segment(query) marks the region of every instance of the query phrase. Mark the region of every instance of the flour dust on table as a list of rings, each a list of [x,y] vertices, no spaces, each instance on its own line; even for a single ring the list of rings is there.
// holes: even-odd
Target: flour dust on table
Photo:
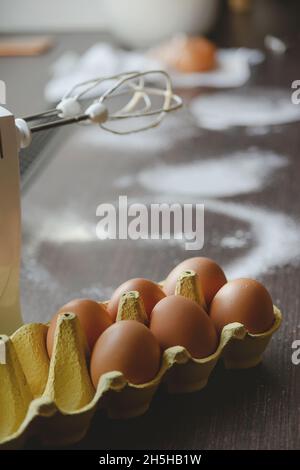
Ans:
[[[271,126],[300,121],[300,107],[292,103],[291,98],[291,92],[281,88],[265,87],[254,87],[252,88],[243,88],[229,92],[220,92],[194,98],[191,103],[190,108],[195,120],[200,127],[217,130],[223,130],[233,126],[253,126],[257,128],[261,126]]]
[[[258,277],[266,273],[271,272],[278,267],[288,264],[296,266],[300,263],[300,224],[291,217],[285,214],[257,206],[213,199],[204,199],[205,212],[217,214],[227,217],[234,221],[242,222],[248,226],[248,230],[238,230],[224,234],[217,242],[223,250],[230,250],[232,261],[224,262],[223,266],[229,278],[246,277]],[[136,241],[137,246],[141,245],[144,250],[154,244],[159,249],[165,250],[167,246],[177,245],[185,251],[184,244],[181,239],[172,240],[147,240],[147,244],[144,240]],[[141,204],[162,203],[161,197],[156,195],[139,198]],[[210,235],[205,233],[205,240],[203,253],[208,243],[215,246],[216,240],[209,240]],[[171,204],[176,202],[173,195],[168,197],[164,195],[164,203]],[[192,203],[189,196],[179,196],[182,204]],[[242,254],[236,250],[245,249]],[[129,198],[128,203],[134,202]]]
[[[133,187],[138,184],[149,192],[148,196],[139,201],[150,204],[154,202],[174,203],[180,200],[181,204],[195,202],[195,196],[198,202],[204,203],[206,211],[223,215],[249,226],[249,230],[245,232],[238,230],[234,233],[225,233],[218,244],[224,249],[233,249],[245,248],[246,252],[233,257],[231,262],[227,263],[226,271],[230,277],[247,276],[258,276],[286,263],[298,263],[300,255],[300,224],[289,215],[263,207],[215,199],[219,198],[259,192],[265,189],[266,185],[271,184],[273,174],[288,165],[288,159],[281,155],[268,151],[252,148],[243,152],[239,152],[219,158],[197,161],[185,164],[158,166],[143,170],[134,176],[125,175],[115,183],[122,187]]]
[[[227,202],[216,200],[208,200],[205,204],[206,209],[210,211],[230,216],[235,219],[249,223],[251,227],[251,233],[254,240],[254,244],[247,253],[235,259],[225,267],[229,278],[233,278],[247,276],[255,277],[268,272],[274,268],[284,265],[288,263],[297,265],[300,260],[300,224],[287,215],[256,206],[245,205],[238,203]]]
[[[283,156],[270,151],[261,150],[254,148],[228,155],[219,158],[211,158],[208,160],[199,160],[185,164],[169,165],[157,165],[152,168],[143,170],[132,177],[125,175],[115,182],[116,185],[123,188],[137,183],[144,188],[152,192],[164,194],[173,194],[196,195],[206,197],[218,197],[231,196],[248,193],[260,190],[269,180],[272,173],[288,164],[288,160]]]

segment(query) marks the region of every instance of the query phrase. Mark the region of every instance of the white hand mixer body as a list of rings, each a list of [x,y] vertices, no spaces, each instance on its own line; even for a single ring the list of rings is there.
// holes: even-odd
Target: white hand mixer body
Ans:
[[[21,239],[20,194],[18,143],[15,122],[13,115],[4,108],[0,107],[0,214],[0,329],[1,333],[10,334],[22,324],[20,311],[19,290],[19,270]]]
[[[31,142],[32,133],[55,127],[76,123],[86,123],[97,124],[103,129],[116,134],[125,134],[141,131],[158,126],[167,113],[176,110],[182,106],[181,98],[173,93],[170,79],[167,73],[163,71],[148,71],[146,72],[130,72],[110,77],[99,78],[76,85],[68,92],[54,109],[22,119],[17,119],[5,108],[0,107],[0,334],[11,334],[22,325],[22,319],[20,305],[19,277],[21,245],[21,205],[19,163],[19,149],[29,146]],[[111,98],[118,99],[126,97],[126,102],[116,112],[109,109],[108,103]],[[91,95],[108,80],[114,83],[96,99],[91,102]],[[116,128],[117,123],[123,123],[126,119],[134,123],[130,129]],[[153,85],[158,77],[164,81],[163,89]],[[147,123],[143,125],[136,125],[136,119],[146,118]],[[156,108],[153,103],[153,99],[161,99],[162,103]],[[146,85],[146,79],[151,80],[151,86]],[[29,126],[34,121],[40,121],[37,125]],[[88,106],[86,100],[89,100]]]

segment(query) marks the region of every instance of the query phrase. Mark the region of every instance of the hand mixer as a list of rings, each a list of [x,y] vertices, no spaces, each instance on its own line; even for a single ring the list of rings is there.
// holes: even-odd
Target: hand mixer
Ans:
[[[109,77],[102,77],[77,84],[67,93],[56,107],[47,111],[20,119],[16,119],[7,109],[0,107],[0,333],[10,334],[18,328],[22,323],[19,294],[19,275],[21,240],[21,205],[19,173],[19,150],[30,145],[32,134],[47,129],[76,123],[81,124],[97,124],[102,129],[117,134],[125,134],[137,132],[155,127],[160,124],[166,114],[181,107],[182,103],[181,98],[173,93],[171,81],[167,73],[163,71],[148,71],[144,72],[129,72]]]

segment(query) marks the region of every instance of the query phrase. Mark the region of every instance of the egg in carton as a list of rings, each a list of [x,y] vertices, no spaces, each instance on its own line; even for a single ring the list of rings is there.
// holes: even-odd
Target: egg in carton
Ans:
[[[227,369],[245,369],[257,366],[262,360],[264,351],[265,351],[270,341],[272,336],[278,329],[282,321],[282,314],[278,307],[274,305],[273,308],[275,320],[271,328],[265,332],[257,334],[254,334],[247,331],[242,341],[237,341],[235,337],[225,347],[223,353],[223,358],[224,364]]]
[[[226,366],[242,368],[255,365],[261,360],[263,352],[273,333],[280,327],[281,317],[280,310],[274,307],[275,323],[269,331],[256,335],[249,334],[241,323],[231,323],[223,328],[218,346],[215,352],[209,356],[201,359],[193,358],[183,346],[175,346],[163,351],[160,370],[154,379],[147,383],[137,385],[128,382],[121,372],[114,371],[103,374],[99,381],[97,390],[93,387],[89,373],[86,349],[86,340],[77,317],[71,312],[59,315],[55,332],[53,352],[50,361],[46,347],[48,325],[35,323],[24,325],[9,338],[5,336],[0,336],[5,348],[5,364],[0,364],[0,448],[20,448],[30,436],[37,436],[43,445],[58,446],[71,444],[83,438],[89,427],[94,414],[98,409],[105,410],[111,418],[126,418],[140,415],[146,412],[157,389],[162,382],[170,392],[181,393],[200,390],[206,386],[210,375],[220,357],[223,356]],[[138,292],[130,292],[122,296],[119,304],[117,320],[133,319],[147,324],[148,320],[142,300]],[[184,271],[178,279],[175,293],[203,304],[203,297],[196,273],[192,271]]]

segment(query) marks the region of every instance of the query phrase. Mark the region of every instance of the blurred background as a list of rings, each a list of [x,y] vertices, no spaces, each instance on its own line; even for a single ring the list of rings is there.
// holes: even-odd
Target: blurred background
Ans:
[[[275,53],[279,75],[281,73],[280,56],[290,49],[292,55],[295,50],[295,45],[299,38],[298,28],[299,2],[294,0],[154,0],[150,2],[145,0],[72,0],[42,2],[35,0],[20,1],[14,0],[2,0],[0,19],[0,57],[40,56],[40,61],[21,59],[17,62],[2,60],[0,67],[1,79],[7,82],[8,101],[12,111],[25,114],[37,109],[50,100],[58,100],[59,94],[49,92],[46,101],[44,89],[49,80],[59,70],[63,76],[81,55],[93,45],[104,41],[131,50],[148,50],[179,34],[198,36],[204,35],[223,48],[260,48]],[[88,56],[87,64],[90,69],[90,74],[85,70],[85,77],[93,74],[110,72],[110,66],[103,67],[104,62],[110,64],[118,59],[113,53],[107,57],[102,50],[97,63],[97,53]],[[34,102],[23,94],[19,83],[18,67],[22,68],[22,79],[24,83],[30,81],[35,90]],[[199,76],[200,80],[191,78],[193,86],[214,85],[214,81]],[[226,76],[220,87],[231,87],[232,82],[226,83]],[[167,61],[160,61],[160,66],[167,67]],[[276,77],[270,75],[270,81],[276,81]],[[126,66],[138,63],[127,61]],[[57,65],[56,58],[62,59]],[[184,88],[192,88],[187,86],[184,80]],[[216,89],[221,84],[217,81]],[[146,67],[150,63],[142,63]],[[174,43],[173,50],[177,47]]]
[[[291,8],[297,9],[298,0],[185,0],[168,0],[147,2],[147,0],[89,0],[88,4],[83,0],[71,0],[44,2],[37,0],[28,0],[21,2],[17,0],[1,0],[0,28],[2,32],[30,31],[39,31],[92,30],[115,29],[117,24],[122,25],[124,29],[130,25],[134,30],[131,35],[144,33],[152,42],[161,38],[154,35],[165,36],[169,33],[183,30],[197,32],[209,32],[215,24],[215,22],[220,16],[225,4],[229,4],[232,11],[244,14],[250,12],[252,18],[262,35],[269,31],[268,27],[278,33],[285,30],[285,26],[288,20],[290,26],[290,12]],[[293,22],[295,28],[297,24],[296,15],[291,15],[294,16]],[[165,19],[167,15],[168,20],[167,25]]]

